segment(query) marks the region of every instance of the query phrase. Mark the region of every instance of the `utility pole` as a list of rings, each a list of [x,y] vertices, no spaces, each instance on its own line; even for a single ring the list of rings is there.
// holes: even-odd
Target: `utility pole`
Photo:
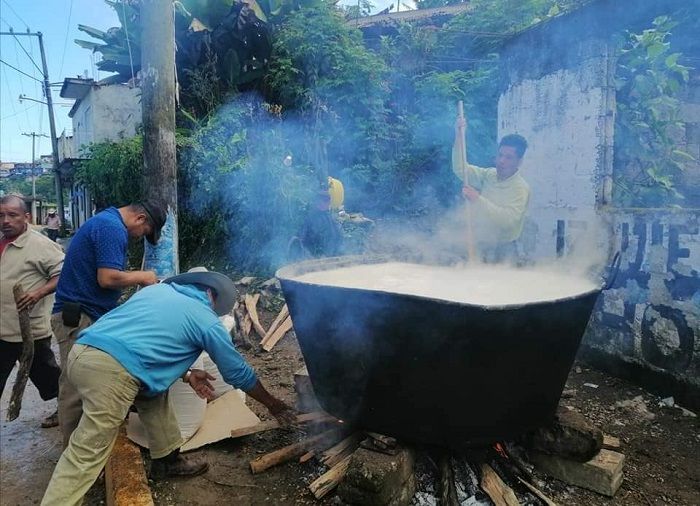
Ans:
[[[26,32],[15,32],[10,28],[10,32],[0,32],[0,36],[34,36],[38,37],[39,44],[42,61],[43,84],[49,118],[53,157],[53,169],[55,178],[55,182],[57,205],[61,223],[60,229],[61,233],[65,232],[65,221],[64,206],[62,188],[60,173],[58,169],[58,142],[56,132],[52,99],[45,53],[43,42],[43,36],[41,32],[31,33],[28,28]]]
[[[159,243],[154,247],[145,241],[144,269],[155,270],[157,277],[162,278],[178,273],[177,182],[175,134],[175,49],[174,6],[172,0],[142,0],[140,12],[142,49],[141,64],[142,116],[144,136],[144,185],[146,198],[157,202],[167,209],[167,220],[162,230]]]
[[[60,233],[65,234],[65,211],[62,188],[61,177],[59,170],[59,161],[58,142],[56,130],[52,98],[45,53],[43,42],[43,36],[41,32],[37,32],[42,62],[44,82],[44,91],[47,102],[53,155],[53,164],[58,212],[60,219]]]
[[[35,141],[36,137],[49,137],[44,134],[40,134],[35,132],[21,134],[25,136],[32,137],[32,178],[32,219],[34,224],[37,224],[36,209],[36,174],[35,151]]]

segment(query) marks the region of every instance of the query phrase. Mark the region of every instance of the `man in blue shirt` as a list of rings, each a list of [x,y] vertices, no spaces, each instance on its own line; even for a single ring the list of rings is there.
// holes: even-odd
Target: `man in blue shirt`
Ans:
[[[129,239],[140,239],[145,236],[151,244],[156,244],[162,227],[166,220],[166,213],[158,203],[147,201],[118,208],[110,207],[91,218],[80,228],[72,239],[66,255],[62,272],[57,285],[51,325],[59,346],[60,364],[64,369],[68,354],[78,334],[107,312],[116,307],[123,288],[140,285],[145,286],[154,284],[157,280],[154,271],[127,271],[127,252]],[[68,442],[70,435],[78,424],[82,412],[79,395],[66,380],[64,371],[59,380],[58,412],[64,447]]]
[[[135,403],[148,436],[152,461],[151,474],[153,478],[201,474],[208,469],[208,464],[185,459],[178,453],[182,441],[177,423],[167,398],[168,388],[179,378],[188,383],[202,398],[213,398],[213,388],[209,381],[215,379],[204,371],[188,369],[204,350],[209,353],[227,383],[239,388],[264,405],[284,425],[294,421],[294,414],[287,405],[267,392],[250,367],[234,347],[230,336],[216,316],[229,313],[235,301],[235,286],[224,274],[202,270],[172,277],[160,284],[143,289],[81,333],[68,358],[67,378],[79,393],[83,402],[83,415],[56,467],[41,504],[67,506],[81,503],[83,497],[104,467],[131,404]]]

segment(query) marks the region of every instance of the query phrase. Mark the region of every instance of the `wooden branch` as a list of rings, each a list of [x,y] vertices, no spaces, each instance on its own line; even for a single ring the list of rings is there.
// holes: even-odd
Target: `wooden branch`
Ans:
[[[266,334],[261,341],[261,345],[264,345],[278,328],[280,324],[284,322],[288,318],[289,314],[288,306],[285,304],[275,319],[270,326]]]
[[[299,457],[305,453],[316,444],[326,438],[331,437],[334,433],[338,433],[336,429],[331,429],[293,444],[289,445],[267,454],[261,456],[250,462],[250,467],[253,474],[262,472],[274,466]]]
[[[22,310],[17,309],[18,313],[22,343],[22,352],[19,360],[20,364],[7,409],[7,421],[13,421],[18,417],[21,409],[22,399],[33,361],[34,351],[34,343],[30,324],[29,309],[26,308]],[[24,294],[22,286],[18,283],[13,286],[13,293],[15,302],[17,305]]]
[[[440,475],[439,488],[439,504],[446,506],[459,506],[459,502],[456,488],[454,471],[451,464],[449,455],[445,454],[440,457],[438,466]]]
[[[262,422],[256,425],[233,430],[231,433],[231,438],[236,438],[259,433],[268,431],[280,428],[280,423],[276,420],[269,420],[271,421]],[[302,423],[313,422],[317,423],[337,421],[336,418],[322,411],[301,414],[296,417],[296,423]]]
[[[532,484],[520,477],[516,478],[524,485],[534,494],[544,502],[548,506],[556,506],[558,505],[554,502],[540,490]]]
[[[252,319],[249,313],[246,313],[243,322],[242,328],[244,336],[247,337],[250,335],[251,327],[252,329]]]
[[[519,506],[520,504],[512,489],[508,486],[488,464],[482,464],[481,468],[482,474],[481,483],[481,487],[494,502],[495,506]]]
[[[269,352],[286,333],[293,328],[292,321],[290,315],[279,327],[274,333],[266,342],[262,347],[264,350]]]
[[[308,461],[313,458],[316,454],[316,450],[312,449],[303,455],[299,458],[299,463],[304,463]]]
[[[260,323],[259,318],[256,307],[258,301],[260,297],[259,293],[252,296],[246,293],[245,300],[245,305],[251,320],[253,327],[260,338],[264,338],[266,334],[265,330]]]
[[[466,236],[467,248],[470,262],[477,262],[473,220],[474,221],[472,205],[467,200],[466,211]],[[459,150],[460,162],[460,168],[462,173],[464,186],[469,185],[466,151],[466,125],[464,130],[460,132],[457,142],[457,149]],[[458,101],[458,115],[460,119],[465,119],[463,107],[463,100]]]
[[[327,450],[322,453],[321,462],[329,467],[333,467],[345,458],[353,453],[358,447],[363,435],[359,432],[355,432]]]
[[[334,489],[335,489],[342,480],[347,472],[352,454],[350,454],[339,462],[328,471],[319,477],[310,484],[309,488],[316,498],[320,499],[324,497]]]

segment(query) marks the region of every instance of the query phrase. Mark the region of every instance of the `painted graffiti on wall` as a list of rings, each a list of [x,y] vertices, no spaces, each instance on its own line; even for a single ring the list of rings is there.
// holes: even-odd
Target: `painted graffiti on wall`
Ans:
[[[676,220],[650,213],[646,216],[627,215],[618,223],[615,238],[623,259],[618,276],[613,287],[602,294],[595,317],[601,325],[600,331],[588,336],[592,343],[618,354],[632,356],[658,368],[682,375],[690,373],[697,365],[700,343],[700,243],[700,231],[697,216],[685,215]]]

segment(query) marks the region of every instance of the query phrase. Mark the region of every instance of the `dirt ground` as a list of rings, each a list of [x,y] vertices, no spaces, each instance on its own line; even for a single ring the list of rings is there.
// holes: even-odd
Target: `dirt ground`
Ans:
[[[537,485],[558,504],[579,506],[598,505],[700,505],[700,421],[677,408],[658,406],[661,399],[627,382],[578,364],[571,371],[562,403],[579,411],[607,434],[620,438],[626,459],[623,484],[615,498],[610,499],[537,474]],[[279,430],[234,440],[227,440],[192,453],[208,459],[211,468],[207,474],[191,479],[150,483],[156,505],[256,504],[337,504],[337,499],[332,496],[318,502],[308,490],[308,484],[323,472],[322,466],[313,460],[303,464],[295,462],[282,465],[257,475],[251,475],[248,463],[257,456],[298,440],[303,434],[296,430]],[[33,386],[29,383],[20,417],[11,423],[4,420],[9,394],[6,390],[0,403],[0,505],[38,504],[60,453],[59,429],[39,429],[40,420],[55,409],[55,401],[44,403]],[[270,352],[243,351],[244,355],[256,369],[261,379],[273,393],[292,405],[296,402],[292,374],[304,364],[295,336],[290,333]],[[266,329],[276,314],[280,300],[262,298],[261,318]],[[102,482],[98,481],[86,500],[87,505],[104,504]],[[262,420],[271,419],[265,409],[250,399],[249,404]],[[638,396],[644,401],[628,407],[617,405]]]

